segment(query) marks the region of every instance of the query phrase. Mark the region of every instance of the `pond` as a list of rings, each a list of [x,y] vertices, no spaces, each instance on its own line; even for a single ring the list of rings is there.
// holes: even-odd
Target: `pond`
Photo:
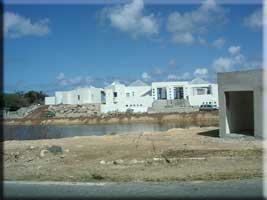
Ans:
[[[90,136],[94,135],[96,136],[107,135],[111,135],[121,133],[133,133],[131,134],[138,133],[160,131],[166,131],[173,128],[188,128],[190,124],[180,123],[173,123],[167,122],[169,123],[146,123],[118,124],[84,125],[35,125],[31,126],[17,125],[6,125],[2,128],[4,128],[4,140],[26,140],[47,139],[62,138],[78,136]]]

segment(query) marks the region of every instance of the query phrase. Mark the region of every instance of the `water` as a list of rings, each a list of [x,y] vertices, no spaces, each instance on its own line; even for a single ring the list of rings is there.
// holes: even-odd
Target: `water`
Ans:
[[[39,125],[27,126],[19,125],[13,126],[4,125],[4,140],[26,140],[47,139],[62,138],[78,136],[90,136],[94,135],[98,136],[103,135],[111,135],[121,133],[142,133],[148,131],[148,132],[153,131],[151,132],[158,131],[166,131],[173,128],[185,128],[189,125],[178,123],[138,123],[134,124],[122,124],[88,125],[61,125],[63,126],[57,125]]]

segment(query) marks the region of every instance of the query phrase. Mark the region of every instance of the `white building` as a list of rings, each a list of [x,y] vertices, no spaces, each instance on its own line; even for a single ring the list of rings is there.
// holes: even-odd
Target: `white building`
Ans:
[[[218,89],[217,84],[201,83],[200,84],[192,82],[183,81],[181,82],[153,82],[152,85],[152,94],[153,100],[162,100],[187,99],[192,106],[199,106],[203,104],[207,104],[218,105]]]
[[[101,106],[101,112],[105,113],[108,112],[113,111],[124,112],[128,110],[126,109],[132,109],[134,113],[135,112],[146,112],[148,108],[152,105],[153,100],[151,94],[151,87],[144,83],[138,80],[128,86],[125,86],[125,85],[118,82],[114,82],[110,85],[105,88],[104,91],[105,101]]]
[[[60,91],[55,93],[55,97],[46,97],[45,102],[46,105],[63,104],[76,104],[101,103],[101,112],[104,113],[115,111],[121,112],[125,112],[129,109],[133,110],[133,112],[147,112],[148,107],[152,106],[153,101],[160,100],[187,99],[192,106],[199,106],[203,104],[209,104],[218,105],[218,91],[217,84],[213,84],[193,81],[189,82],[188,81],[176,82],[153,82],[151,86],[144,83],[138,80],[127,86],[116,81],[103,89],[91,87],[89,88],[82,88],[70,91]]]
[[[100,88],[88,87],[90,88],[79,88],[75,90],[67,91],[59,91],[55,92],[55,96],[53,97],[46,97],[45,100],[45,104],[48,105],[67,104],[80,104],[97,103],[101,103],[101,93],[102,89]]]

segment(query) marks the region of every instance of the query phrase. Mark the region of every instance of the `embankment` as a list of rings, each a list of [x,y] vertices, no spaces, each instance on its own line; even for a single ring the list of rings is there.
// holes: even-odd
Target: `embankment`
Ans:
[[[104,124],[114,124],[137,123],[157,123],[172,122],[184,124],[188,124],[189,123],[193,125],[202,126],[218,126],[219,117],[218,116],[218,111],[214,111],[212,112],[204,112],[182,113],[167,113],[143,114],[145,113],[139,114],[119,114],[105,115],[90,117],[63,118],[36,118],[28,119],[30,118],[18,119],[8,119],[3,121],[5,125],[69,125]]]

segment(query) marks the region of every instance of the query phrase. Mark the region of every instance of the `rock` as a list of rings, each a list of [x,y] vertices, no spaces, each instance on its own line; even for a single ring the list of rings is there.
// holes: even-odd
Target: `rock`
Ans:
[[[106,164],[106,163],[103,159],[102,161],[101,159],[100,164]]]
[[[111,162],[115,165],[119,164],[115,161],[113,161]]]
[[[46,149],[48,150],[48,151],[54,154],[62,154],[63,152],[63,150],[61,146],[58,146],[54,145]]]
[[[65,155],[61,155],[60,158],[63,158],[61,159],[65,158]]]
[[[67,149],[64,151],[68,153],[68,152],[71,150]]]
[[[113,164],[113,161],[108,161],[106,164],[111,165],[109,164]]]
[[[29,149],[32,150],[35,148],[35,147],[31,145],[30,147],[29,145]]]
[[[30,162],[34,160],[34,158],[31,158],[26,161],[29,162]]]
[[[18,159],[20,155],[20,152],[15,152],[14,155],[15,159]]]
[[[153,158],[154,161],[159,161],[163,159],[160,158]]]
[[[115,163],[119,164],[123,164],[125,162],[121,159],[115,161],[117,162]]]
[[[40,157],[43,158],[44,157],[47,152],[48,154],[48,150],[44,149],[40,151]]]
[[[134,159],[130,161],[130,164],[137,164],[138,162],[138,160]]]

